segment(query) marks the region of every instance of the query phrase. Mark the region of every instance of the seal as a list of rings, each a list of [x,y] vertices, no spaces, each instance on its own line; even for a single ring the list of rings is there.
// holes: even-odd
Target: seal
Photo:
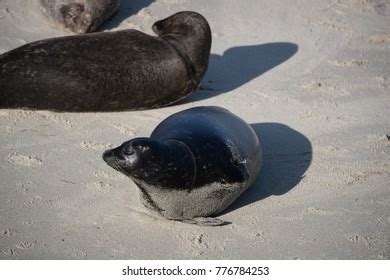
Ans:
[[[235,201],[255,180],[260,170],[262,158],[262,151],[260,142],[254,131],[245,121],[222,107],[196,107],[182,111],[172,115],[160,123],[154,130],[149,138],[136,138],[126,142],[118,147],[104,152],[103,159],[111,167],[121,172],[132,179],[140,190],[140,198],[145,207],[168,219],[201,225],[212,226],[225,224],[226,222],[214,217],[219,214]]]
[[[169,105],[183,99],[197,89],[207,69],[211,44],[211,31],[206,19],[197,12],[180,12],[153,24],[153,29],[159,37],[148,35],[135,30],[85,34],[48,39],[28,44],[0,55],[0,108],[23,108],[62,111],[118,111],[156,108]]]
[[[76,33],[86,33],[95,31],[101,24],[107,20],[118,11],[120,4],[120,0],[40,0],[40,4],[44,14],[54,22],[59,28]]]

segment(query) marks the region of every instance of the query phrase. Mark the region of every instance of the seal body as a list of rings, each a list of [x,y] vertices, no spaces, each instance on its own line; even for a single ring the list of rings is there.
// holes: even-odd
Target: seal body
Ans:
[[[207,21],[199,14],[192,12],[182,12],[157,22],[152,26],[159,38],[134,30],[86,34],[48,39],[28,44],[8,52],[0,56],[0,108],[19,108],[42,109],[58,111],[117,111],[155,108],[171,104],[189,95],[198,87],[207,68],[211,44],[211,33]]]
[[[120,0],[40,0],[41,7],[45,15],[51,19],[56,25],[63,29],[76,33],[83,33],[92,32],[98,28],[101,24],[112,16],[119,8],[120,4]]]
[[[244,121],[227,110],[219,107],[196,107],[175,114],[162,121],[155,129],[149,138],[136,138],[126,142],[114,149],[106,151],[103,155],[103,159],[112,167],[128,176],[136,183],[140,190],[141,200],[146,207],[169,219],[178,220],[207,225],[219,225],[224,222],[210,217],[220,213],[235,201],[255,180],[261,167],[262,153],[260,141],[251,127]]]

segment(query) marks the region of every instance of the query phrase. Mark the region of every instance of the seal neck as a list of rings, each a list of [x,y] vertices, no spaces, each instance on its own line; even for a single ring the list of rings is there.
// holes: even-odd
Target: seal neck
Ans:
[[[134,164],[127,174],[135,180],[138,186],[144,188],[148,193],[148,187],[165,189],[165,188],[186,190],[190,191],[192,189],[196,176],[196,164],[191,150],[182,142],[170,139],[164,140],[158,140],[148,139],[149,142],[148,149],[139,149],[144,150],[143,154],[138,155],[136,164]]]
[[[185,63],[191,78],[195,83],[198,86],[207,69],[211,46],[211,29],[206,19],[198,13],[191,11],[182,11],[162,20],[155,22],[152,27],[153,31],[163,40],[170,44],[176,51]]]
[[[187,72],[187,74],[191,82],[191,84],[194,89],[197,88],[200,83],[201,78],[202,76],[199,78],[197,69],[191,58],[184,52],[182,51],[178,45],[180,45],[179,42],[173,43],[177,40],[174,36],[170,35],[166,35],[161,38],[165,41],[173,48],[174,48],[176,52],[184,64]]]
[[[187,155],[190,159],[192,163],[192,168],[193,166],[192,173],[193,175],[190,186],[189,187],[189,191],[191,191],[194,186],[196,180],[197,174],[197,164],[196,159],[190,147],[182,141],[175,139],[171,138],[164,141],[171,142],[175,145],[181,146],[188,153],[186,153]]]
[[[176,51],[185,64],[190,78],[195,87],[199,86],[202,78],[207,70],[211,46],[211,33],[209,29],[199,34],[195,35],[190,35],[174,34],[170,33],[166,34],[160,36],[163,40],[169,43]]]

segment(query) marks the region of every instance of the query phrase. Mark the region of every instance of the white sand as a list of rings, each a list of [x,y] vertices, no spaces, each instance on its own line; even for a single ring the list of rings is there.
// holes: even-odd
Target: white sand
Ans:
[[[184,0],[124,1],[121,12],[101,30],[133,28],[152,34],[151,27],[153,22],[180,10],[193,10],[202,13],[209,21],[213,31],[213,43],[209,69],[203,83],[203,88],[181,104],[157,110],[113,113],[55,113],[44,111],[0,110],[0,259],[183,259],[390,259],[390,174],[389,162],[390,142],[386,136],[390,131],[390,2],[377,0],[301,1],[288,5],[289,1]],[[231,110],[253,125],[263,142],[265,154],[264,167],[256,183],[220,218],[233,222],[229,226],[209,228],[150,218],[139,201],[135,185],[127,178],[107,166],[100,158],[104,150],[136,136],[148,136],[157,124],[172,113],[198,105],[219,105]],[[42,17],[33,1],[0,0],[0,53],[32,41],[66,34],[55,29]]]

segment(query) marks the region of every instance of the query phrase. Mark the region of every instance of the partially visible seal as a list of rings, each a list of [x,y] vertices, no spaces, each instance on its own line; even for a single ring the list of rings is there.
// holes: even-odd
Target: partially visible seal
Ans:
[[[63,29],[76,33],[84,33],[91,32],[95,30],[115,13],[118,11],[120,4],[120,0],[40,0],[41,7],[45,15],[55,22],[56,25]]]
[[[236,200],[255,180],[261,167],[262,153],[261,145],[257,136],[251,127],[243,120],[225,109],[218,107],[195,107],[172,115],[160,123],[151,134],[150,138],[136,138],[126,142],[114,149],[105,151],[102,158],[113,168],[130,177],[139,188],[141,200],[146,207],[158,213],[166,218],[195,224],[212,226],[224,224],[226,222],[212,217],[219,214]]]
[[[28,44],[8,52],[0,56],[0,108],[19,108],[42,109],[61,111],[112,111],[156,108],[174,103],[191,94],[199,85],[208,65],[211,43],[211,31],[205,18],[196,12],[180,12],[154,24],[153,29],[160,37],[156,37],[134,30],[86,34],[48,39]]]

